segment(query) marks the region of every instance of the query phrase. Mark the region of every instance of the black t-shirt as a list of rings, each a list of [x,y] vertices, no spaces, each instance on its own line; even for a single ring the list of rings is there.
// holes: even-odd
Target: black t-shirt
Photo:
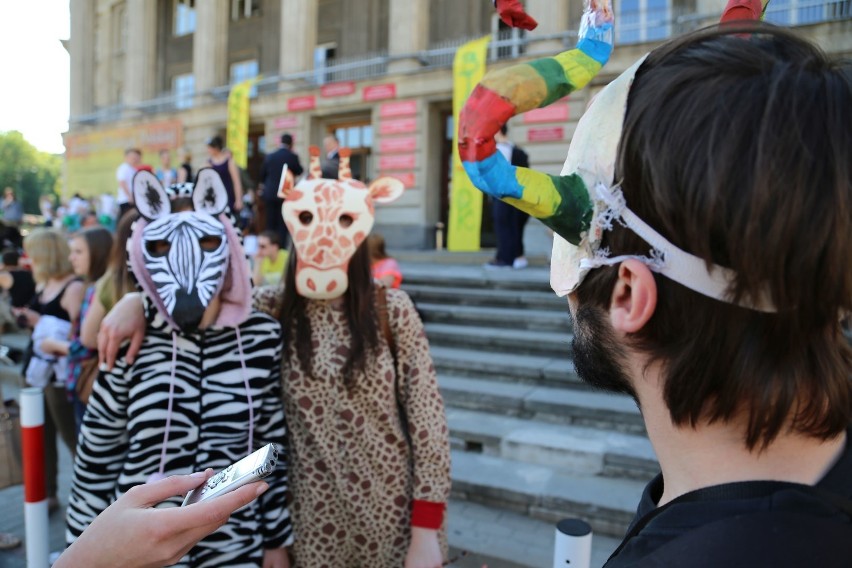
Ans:
[[[13,269],[8,271],[13,279],[13,283],[9,291],[11,303],[12,306],[18,308],[27,306],[31,299],[35,294],[36,286],[31,272],[23,269]]]
[[[839,460],[814,488],[797,484],[780,482],[744,482],[725,484],[690,492],[659,508],[657,504],[663,493],[663,480],[660,474],[648,484],[640,501],[635,518],[622,544],[605,566],[611,568],[666,566],[702,566],[783,567],[810,566],[821,567],[852,567],[852,426],[847,432],[846,447]]]

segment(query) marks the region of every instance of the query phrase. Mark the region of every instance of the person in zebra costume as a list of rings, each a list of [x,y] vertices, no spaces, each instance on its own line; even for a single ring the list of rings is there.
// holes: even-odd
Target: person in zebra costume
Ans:
[[[209,168],[200,170],[196,182],[163,187],[152,173],[141,171],[133,178],[133,195],[141,216],[134,226],[128,245],[129,267],[142,291],[146,317],[145,336],[139,355],[131,362],[121,353],[116,365],[98,378],[82,428],[67,519],[67,539],[72,544],[101,511],[134,486],[167,476],[212,468],[219,471],[266,444],[275,442],[283,453],[286,441],[280,390],[281,328],[275,319],[251,309],[249,268],[237,229],[227,206],[227,192],[217,173]],[[234,566],[284,568],[290,565],[285,548],[292,543],[293,534],[285,496],[288,484],[284,459],[268,480],[270,488],[259,500],[232,515],[228,522],[189,551],[176,565],[190,567]],[[169,500],[162,507],[179,506],[180,500]]]

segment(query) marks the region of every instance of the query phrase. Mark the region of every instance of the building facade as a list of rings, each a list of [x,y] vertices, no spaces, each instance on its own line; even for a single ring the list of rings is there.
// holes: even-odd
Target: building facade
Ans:
[[[126,145],[142,145],[146,161],[156,166],[156,149],[170,149],[176,163],[181,147],[191,150],[195,169],[207,161],[205,140],[216,134],[225,136],[229,87],[259,76],[251,97],[247,172],[256,182],[264,153],[276,149],[281,133],[292,133],[296,150],[306,162],[309,144],[319,144],[326,134],[336,134],[342,145],[352,148],[352,172],[363,181],[387,174],[401,177],[408,189],[402,198],[378,212],[377,225],[394,248],[427,248],[435,245],[437,223],[446,223],[449,203],[453,122],[452,115],[453,57],[460,44],[489,34],[488,68],[559,52],[575,43],[582,2],[565,0],[525,0],[526,8],[540,23],[534,32],[504,29],[489,0],[71,0],[71,113],[66,141],[66,194],[115,191],[114,173]],[[510,124],[510,137],[529,152],[533,168],[552,173],[559,173],[576,122],[593,93],[645,52],[664,39],[715,21],[725,0],[624,0],[616,2],[617,46],[612,59],[594,85],[542,111],[517,117]],[[830,52],[852,56],[851,0],[773,0],[767,20],[796,26]],[[490,215],[483,215],[484,244],[488,241]]]

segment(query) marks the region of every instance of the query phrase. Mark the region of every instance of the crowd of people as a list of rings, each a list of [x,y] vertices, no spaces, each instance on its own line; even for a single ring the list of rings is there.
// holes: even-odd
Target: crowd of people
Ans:
[[[710,28],[664,43],[602,90],[577,125],[563,176],[557,179],[521,165],[497,138],[502,121],[490,120],[492,99],[512,103],[529,80],[543,102],[592,80],[585,70],[605,64],[613,15],[598,6],[576,50],[537,66],[510,68],[479,85],[459,118],[460,152],[471,179],[494,199],[538,217],[556,233],[551,284],[566,299],[574,321],[573,358],[579,376],[594,388],[629,394],[639,406],[662,471],[646,488],[628,533],[606,566],[848,566],[852,553],[852,350],[839,325],[852,310],[852,86],[849,70],[789,31],[747,21]],[[57,566],[76,566],[111,557],[134,567],[154,562],[182,566],[356,566],[436,568],[447,559],[445,515],[450,486],[448,427],[423,325],[381,236],[372,232],[375,205],[393,201],[403,192],[402,182],[385,177],[369,185],[351,180],[348,151],[327,138],[323,169],[318,148],[313,148],[306,177],[265,175],[262,201],[280,210],[283,226],[255,232],[259,263],[248,265],[238,218],[243,188],[220,139],[211,139],[211,168],[201,168],[191,184],[170,184],[139,167],[121,188],[129,205],[115,237],[102,228],[85,228],[70,239],[55,228],[38,229],[23,239],[36,287],[28,304],[13,312],[34,332],[27,381],[45,388],[49,421],[75,455],[75,473],[67,514],[69,548]],[[180,509],[180,495],[266,442],[280,444],[283,461],[270,478],[226,497]],[[734,12],[760,15],[761,4],[733,2]],[[508,0],[501,9],[525,16],[520,3]],[[3,256],[14,282],[17,259]],[[88,368],[95,368],[90,391],[83,388]],[[140,559],[150,546],[158,557]]]

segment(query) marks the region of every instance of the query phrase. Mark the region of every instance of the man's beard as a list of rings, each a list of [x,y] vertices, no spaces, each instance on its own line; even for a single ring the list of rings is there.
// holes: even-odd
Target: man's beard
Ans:
[[[622,364],[624,357],[622,346],[618,344],[602,310],[596,306],[585,305],[578,308],[574,314],[573,362],[579,377],[592,387],[607,391],[627,394],[637,401],[636,393]]]

